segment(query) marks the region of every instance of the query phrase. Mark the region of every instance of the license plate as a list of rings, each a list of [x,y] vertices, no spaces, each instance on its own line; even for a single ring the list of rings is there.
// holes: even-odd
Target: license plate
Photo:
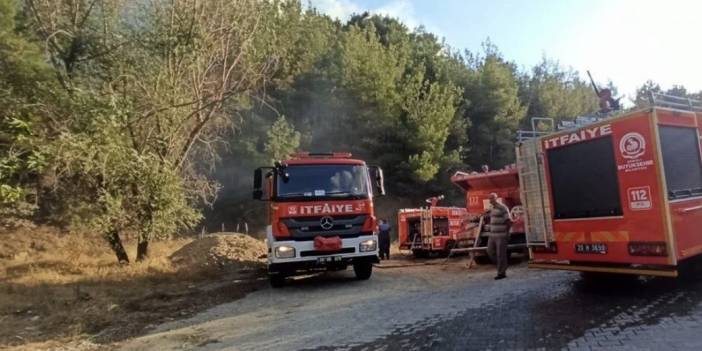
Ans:
[[[321,257],[317,258],[317,262],[320,263],[327,263],[338,262],[342,261],[342,257],[340,256],[328,256],[324,257]]]
[[[603,243],[581,243],[575,245],[575,249],[576,253],[591,254],[607,254],[607,245]]]

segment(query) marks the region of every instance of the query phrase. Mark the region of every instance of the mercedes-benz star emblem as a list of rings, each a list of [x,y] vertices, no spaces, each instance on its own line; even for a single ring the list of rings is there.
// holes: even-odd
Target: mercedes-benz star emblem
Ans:
[[[325,216],[320,219],[320,225],[322,229],[327,230],[331,229],[333,227],[334,223],[333,218],[329,216]]]

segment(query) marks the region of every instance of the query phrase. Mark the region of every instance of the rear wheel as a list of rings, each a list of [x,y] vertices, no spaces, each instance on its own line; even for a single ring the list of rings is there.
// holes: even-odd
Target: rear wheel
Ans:
[[[280,288],[284,286],[285,284],[285,280],[286,276],[281,273],[276,273],[278,274],[269,274],[269,280],[271,287],[276,288]]]
[[[353,267],[356,278],[360,280],[366,280],[371,277],[373,265],[371,261],[367,260],[363,260],[354,262]]]

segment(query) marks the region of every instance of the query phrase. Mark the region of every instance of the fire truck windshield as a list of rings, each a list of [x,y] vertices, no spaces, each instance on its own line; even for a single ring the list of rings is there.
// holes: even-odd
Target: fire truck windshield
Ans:
[[[368,175],[366,167],[361,165],[328,165],[292,165],[285,168],[288,177],[276,176],[276,197],[280,199],[315,199],[322,198],[345,199],[359,199],[368,197]]]

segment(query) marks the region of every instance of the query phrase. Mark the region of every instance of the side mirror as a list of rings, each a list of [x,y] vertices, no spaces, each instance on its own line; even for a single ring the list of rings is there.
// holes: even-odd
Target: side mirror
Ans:
[[[265,197],[265,190],[263,185],[264,183],[264,170],[268,170],[268,168],[259,168],[254,171],[253,190],[252,194],[254,200],[268,200]]]
[[[374,194],[377,196],[383,196],[386,194],[384,186],[384,178],[382,169],[378,166],[370,166],[369,169],[374,188]]]

